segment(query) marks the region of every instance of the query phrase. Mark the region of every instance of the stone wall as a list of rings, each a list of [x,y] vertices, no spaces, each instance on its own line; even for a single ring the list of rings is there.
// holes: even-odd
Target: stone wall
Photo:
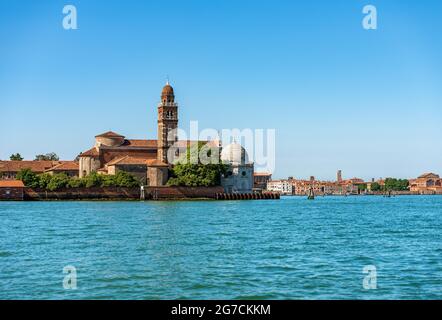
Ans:
[[[4,187],[0,188],[0,200],[23,200],[24,193],[23,190],[24,189],[23,187],[19,188],[13,187]]]
[[[24,200],[140,200],[140,188],[106,187],[94,187],[92,188],[67,188],[52,192],[46,190],[40,189],[24,188]],[[170,200],[189,199],[202,198],[215,199],[217,193],[223,192],[223,187],[145,187],[145,200]]]

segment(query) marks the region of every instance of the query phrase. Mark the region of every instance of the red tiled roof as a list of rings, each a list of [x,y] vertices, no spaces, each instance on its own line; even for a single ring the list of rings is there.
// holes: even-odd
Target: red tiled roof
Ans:
[[[81,157],[95,157],[99,156],[99,154],[98,150],[94,147],[84,152],[79,155]]]
[[[72,161],[64,161],[64,162],[54,166],[54,167],[51,168],[46,170],[47,171],[74,171],[79,170],[79,166],[78,162]]]
[[[0,180],[0,188],[4,187],[7,188],[23,188],[24,186],[23,182],[19,180]]]
[[[428,178],[434,178],[438,179],[439,177],[439,175],[432,173],[426,173],[418,177],[419,179]]]
[[[149,159],[147,160],[146,161],[146,162],[148,166],[157,167],[166,167],[169,165],[165,163],[156,159]]]
[[[107,163],[106,165],[109,166],[120,164],[121,165],[146,165],[147,163],[146,164],[147,158],[133,157],[127,155],[125,156],[116,158]]]
[[[136,148],[157,148],[158,144],[157,140],[149,139],[150,140],[140,139],[125,139],[122,145],[113,147],[109,147],[113,149],[133,147]],[[175,146],[180,148],[187,147],[193,144],[199,141],[186,140],[180,140],[175,142]],[[218,147],[218,141],[200,141],[198,142],[203,142],[207,144],[212,147]],[[93,149],[95,149],[95,147],[81,154],[86,156],[89,155],[90,150],[94,153]]]
[[[17,172],[23,169],[29,169],[36,173],[42,173],[46,170],[54,166],[55,165],[60,164],[60,161],[48,161],[42,160],[44,161],[0,161],[0,172]]]
[[[273,175],[270,173],[262,173],[256,172],[255,171],[254,176],[268,176],[266,177]]]
[[[130,140],[125,140],[125,141],[122,146],[125,147],[137,147],[156,148],[157,146],[157,140],[151,140],[133,139],[128,139]]]
[[[123,138],[125,137],[121,135],[112,131],[108,131],[108,132],[103,133],[96,136],[94,137],[110,137],[108,138],[117,137],[123,137]]]

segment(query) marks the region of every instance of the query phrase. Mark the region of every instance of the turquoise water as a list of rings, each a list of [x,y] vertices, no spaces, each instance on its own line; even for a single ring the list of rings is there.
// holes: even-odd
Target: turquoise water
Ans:
[[[278,200],[245,201],[131,202],[0,202],[0,299],[6,299],[215,299],[420,299],[442,299],[442,196],[406,196],[390,198],[367,197],[320,197],[313,201],[291,197]],[[367,290],[362,287],[365,265],[375,265],[377,272],[377,290]],[[63,289],[63,266],[75,266],[77,273],[77,290]]]

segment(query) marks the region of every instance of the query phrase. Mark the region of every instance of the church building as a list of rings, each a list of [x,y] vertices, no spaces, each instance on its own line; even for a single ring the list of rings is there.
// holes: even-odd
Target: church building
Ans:
[[[115,174],[119,171],[124,171],[133,175],[142,183],[149,186],[165,186],[169,178],[169,171],[172,166],[170,162],[171,154],[176,157],[193,143],[198,141],[178,140],[177,132],[178,124],[178,105],[175,101],[174,90],[168,81],[162,90],[160,102],[157,108],[158,119],[157,124],[157,140],[128,139],[123,135],[110,131],[95,136],[95,143],[93,147],[79,154],[79,177],[83,177],[93,172],[101,174]],[[232,165],[228,176],[222,178],[222,184],[225,185],[226,192],[251,192],[253,185],[253,164],[244,161],[243,157],[245,150],[235,143],[226,147],[226,151],[220,153],[223,162]],[[203,141],[211,147],[220,147],[218,141]]]

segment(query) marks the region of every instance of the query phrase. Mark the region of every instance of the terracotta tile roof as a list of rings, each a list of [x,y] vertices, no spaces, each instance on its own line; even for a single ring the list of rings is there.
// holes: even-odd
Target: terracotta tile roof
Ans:
[[[107,166],[118,165],[116,164],[123,165],[146,165],[147,158],[133,157],[127,155],[125,156],[116,158],[112,160],[106,164]]]
[[[60,163],[59,161],[0,161],[0,172],[17,172],[23,169],[29,169],[36,173],[42,173],[46,170]]]
[[[110,131],[94,136],[97,137],[110,137],[108,138],[117,137],[123,137],[123,138],[125,137],[121,135],[112,131]]]
[[[435,178],[438,179],[439,177],[439,175],[432,173],[426,173],[418,177],[420,179]]]
[[[20,188],[24,187],[24,185],[22,181],[18,180],[0,180],[0,188],[4,187],[7,188]]]
[[[151,140],[133,139],[128,139],[130,140],[125,140],[125,142],[121,145],[124,147],[137,147],[156,148],[157,146],[157,140]]]
[[[157,148],[158,144],[157,140],[149,139],[150,140],[140,139],[126,139],[122,145],[121,146],[111,147],[116,149],[121,148],[126,148],[130,147],[139,148]],[[176,147],[182,148],[190,146],[192,143],[196,143],[199,141],[185,140],[180,140],[175,143]],[[213,147],[217,147],[219,142],[215,141],[201,141],[199,142],[204,142],[209,144],[209,146]]]
[[[59,164],[58,164],[51,168],[46,170],[46,172],[51,171],[74,171],[79,170],[79,166],[78,162],[72,161],[65,161]]]
[[[97,148],[94,147],[84,152],[79,155],[81,157],[97,157],[99,156],[99,152],[98,152]]]
[[[270,173],[262,173],[256,172],[255,171],[254,176],[266,176],[267,177],[273,175]]]
[[[146,162],[148,166],[157,167],[168,167],[169,165],[163,162],[156,159],[149,159],[147,160],[146,161]]]

